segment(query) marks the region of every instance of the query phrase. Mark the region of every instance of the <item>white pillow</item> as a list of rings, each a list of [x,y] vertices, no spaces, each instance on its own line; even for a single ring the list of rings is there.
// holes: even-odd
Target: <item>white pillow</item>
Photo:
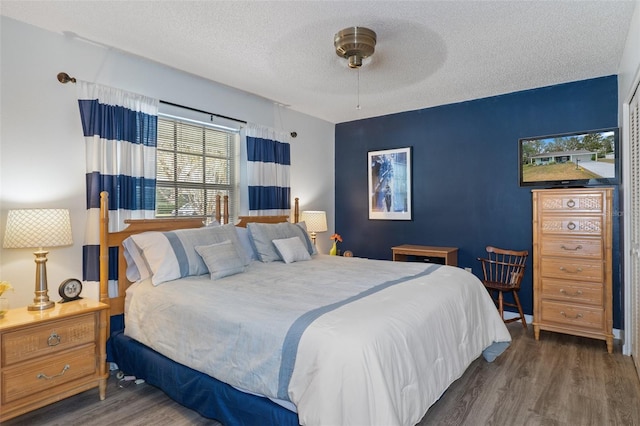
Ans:
[[[204,261],[211,275],[211,279],[214,280],[244,272],[246,268],[246,265],[231,241],[229,240],[223,242],[205,246],[196,246],[195,249]]]
[[[310,260],[311,258],[307,248],[300,238],[296,236],[291,238],[272,240],[273,243],[280,256],[285,263],[293,263],[293,262]]]
[[[227,225],[189,229],[184,229],[166,232],[158,232],[152,231],[134,235],[131,237],[142,252],[152,274],[152,281],[153,285],[187,276],[208,274],[208,269],[202,258],[195,250],[195,246],[205,246],[230,240],[234,246],[245,265],[250,262],[241,247],[234,224]]]
[[[123,253],[126,263],[127,263],[126,274],[127,279],[131,282],[135,282],[143,280],[150,277],[152,275],[150,271],[141,249],[136,244],[131,237],[127,237],[122,244],[124,249]]]

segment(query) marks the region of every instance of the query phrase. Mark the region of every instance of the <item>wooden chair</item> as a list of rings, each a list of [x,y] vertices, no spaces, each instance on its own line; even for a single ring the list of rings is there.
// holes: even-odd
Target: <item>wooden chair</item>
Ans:
[[[528,328],[526,322],[519,299],[518,294],[524,274],[526,260],[528,256],[528,251],[516,251],[487,246],[487,258],[477,258],[482,264],[484,277],[483,282],[497,306],[501,317],[505,323],[521,320],[524,328]],[[520,316],[504,320],[504,306],[516,307]],[[503,293],[510,292],[513,296],[515,303],[504,302]]]

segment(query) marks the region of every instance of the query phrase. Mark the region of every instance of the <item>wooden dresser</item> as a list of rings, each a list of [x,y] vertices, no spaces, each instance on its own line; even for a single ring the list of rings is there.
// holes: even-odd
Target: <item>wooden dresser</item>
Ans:
[[[9,310],[0,321],[0,422],[94,387],[99,387],[100,400],[105,398],[108,373],[105,354],[107,333],[108,306],[97,301],[85,299],[57,305],[53,308],[41,311],[28,311],[26,307]]]
[[[540,329],[605,340],[609,354],[613,351],[612,316],[612,202],[613,190],[609,188],[566,189],[533,190],[533,248],[534,314],[533,323],[535,339],[540,339]]]

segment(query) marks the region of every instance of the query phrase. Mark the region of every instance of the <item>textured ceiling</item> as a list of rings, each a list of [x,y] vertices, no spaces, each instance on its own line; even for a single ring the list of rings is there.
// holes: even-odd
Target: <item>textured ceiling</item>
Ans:
[[[49,30],[89,40],[159,62],[193,74],[256,94],[293,109],[335,123],[411,110],[617,73],[633,10],[639,2],[632,1],[259,1],[13,1],[1,0],[0,14]],[[349,26],[366,26],[378,34],[376,50],[359,71],[359,102],[357,97],[358,71],[347,68],[347,61],[334,54],[333,37],[337,31]]]

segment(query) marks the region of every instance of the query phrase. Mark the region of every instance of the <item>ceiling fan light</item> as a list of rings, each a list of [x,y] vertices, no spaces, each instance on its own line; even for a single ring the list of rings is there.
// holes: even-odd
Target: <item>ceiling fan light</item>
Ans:
[[[341,57],[348,59],[348,64],[350,68],[359,68],[362,64],[363,59],[373,55],[377,39],[376,33],[372,30],[364,27],[351,27],[342,30],[335,34],[334,39],[334,45],[336,49],[336,54]]]

